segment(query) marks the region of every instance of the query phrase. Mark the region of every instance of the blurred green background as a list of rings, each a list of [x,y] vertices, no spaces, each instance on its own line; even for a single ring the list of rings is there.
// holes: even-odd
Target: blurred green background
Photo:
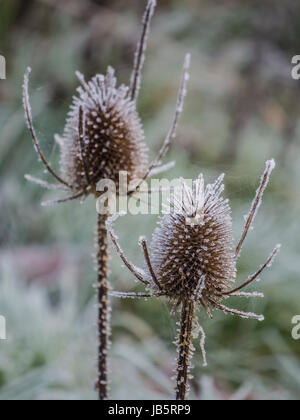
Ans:
[[[265,300],[240,300],[232,298],[231,306],[266,314],[264,323],[238,319],[216,312],[213,322],[201,311],[199,318],[207,334],[208,368],[202,368],[199,346],[196,341],[195,371],[190,398],[199,399],[298,399],[300,395],[300,341],[292,340],[292,316],[300,314],[299,265],[300,246],[299,213],[300,208],[299,185],[299,102],[300,82],[291,78],[291,57],[300,53],[300,5],[298,0],[185,0],[158,0],[158,8],[153,23],[139,104],[151,156],[157,151],[169,127],[174,107],[183,58],[186,52],[192,52],[191,80],[179,132],[168,159],[177,160],[177,167],[166,175],[171,179],[176,175],[192,178],[203,172],[208,183],[222,171],[226,173],[226,195],[232,202],[235,236],[237,241],[243,224],[243,215],[247,213],[266,160],[273,157],[277,160],[277,167],[264,198],[264,202],[239,262],[239,281],[243,280],[263,262],[276,243],[282,242],[282,251],[272,268],[264,274],[261,282],[249,289],[265,292]],[[74,0],[1,0],[0,5],[0,53],[7,59],[7,81],[0,81],[0,314],[7,318],[7,341],[0,341],[0,399],[94,399],[93,383],[96,378],[96,312],[93,285],[95,278],[93,258],[96,212],[94,199],[46,208],[40,206],[41,200],[56,198],[54,194],[24,180],[25,173],[51,180],[39,164],[24,122],[21,93],[23,73],[29,64],[33,69],[30,88],[35,125],[45,154],[58,168],[58,149],[53,139],[54,133],[62,133],[66,114],[77,85],[75,70],[80,70],[88,77],[105,72],[107,65],[115,66],[120,83],[128,81],[145,1],[137,0],[78,1]],[[113,300],[113,330],[111,354],[111,397],[115,399],[172,399],[173,395],[172,371],[174,367],[176,319],[170,317],[168,305],[163,300],[133,301]],[[157,221],[153,216],[127,217],[115,225],[123,246],[135,264],[142,264],[141,252],[137,244],[138,237],[145,233],[149,239]],[[113,251],[111,282],[117,290],[138,290],[138,286]]]

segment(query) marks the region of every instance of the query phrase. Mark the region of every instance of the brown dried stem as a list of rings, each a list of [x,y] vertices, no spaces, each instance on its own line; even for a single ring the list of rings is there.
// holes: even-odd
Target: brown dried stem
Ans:
[[[184,300],[182,305],[179,334],[177,344],[179,352],[177,364],[177,379],[176,396],[176,400],[185,400],[187,395],[188,387],[188,383],[190,368],[190,363],[192,355],[192,351],[191,347],[192,341],[192,337],[194,314],[194,302],[188,300]]]
[[[96,386],[98,390],[100,400],[108,400],[108,365],[107,356],[109,344],[110,329],[109,325],[110,309],[109,297],[108,271],[108,238],[106,224],[107,216],[98,214],[98,221],[97,235],[98,243],[97,264],[98,272],[98,281],[97,285],[98,293],[98,331],[99,335],[98,358],[98,380]]]

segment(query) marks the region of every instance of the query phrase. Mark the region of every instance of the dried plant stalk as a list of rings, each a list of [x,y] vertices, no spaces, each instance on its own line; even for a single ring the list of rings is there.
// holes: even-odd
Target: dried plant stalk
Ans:
[[[195,307],[194,302],[190,301],[184,301],[182,304],[181,316],[180,321],[179,334],[176,342],[178,349],[177,376],[176,396],[176,400],[185,400],[188,389],[188,379],[190,371],[190,363],[192,356],[192,347],[191,349],[192,341],[193,323]]]
[[[96,384],[99,394],[99,400],[108,400],[108,366],[107,355],[110,343],[109,339],[111,331],[110,330],[109,318],[111,309],[108,294],[109,294],[108,271],[108,261],[109,257],[108,252],[108,240],[106,226],[107,215],[98,215],[97,240],[98,244],[97,261],[98,284],[97,282],[98,313],[98,380]]]

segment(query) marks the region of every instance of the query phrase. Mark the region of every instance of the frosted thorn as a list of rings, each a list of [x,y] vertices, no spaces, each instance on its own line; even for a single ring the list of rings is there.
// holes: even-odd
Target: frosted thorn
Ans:
[[[144,279],[145,275],[145,273],[140,269],[132,264],[126,257],[120,245],[119,244],[117,236],[116,236],[112,227],[112,224],[117,220],[119,216],[123,216],[125,214],[121,213],[113,216],[109,218],[108,219],[106,223],[106,227],[109,234],[117,252],[127,268],[128,268],[137,279],[146,285],[150,285],[148,281]]]
[[[161,292],[160,294],[155,293],[153,294],[137,293],[131,292],[133,293],[127,292],[123,292],[113,291],[109,293],[110,296],[118,298],[122,298],[127,299],[125,298],[134,299],[136,298],[141,299],[145,299],[154,297],[158,297],[162,296]]]
[[[85,192],[83,191],[79,192],[79,193],[72,196],[67,197],[62,199],[52,200],[42,202],[41,204],[43,207],[50,206],[57,204],[66,203],[64,202],[72,201],[85,195]]]
[[[171,162],[153,169],[149,174],[148,178],[150,178],[159,175],[168,171],[174,168],[176,164],[176,162],[174,161]]]
[[[56,134],[55,133],[54,138],[55,141],[61,148],[63,144],[63,139],[60,135]]]
[[[51,184],[45,181],[32,176],[28,174],[25,174],[24,176],[26,180],[27,180],[34,183],[39,185],[49,190],[59,190],[68,191],[68,188],[65,186],[61,184]]]
[[[84,127],[84,115],[82,106],[80,106],[79,109],[78,129],[78,131],[80,147],[81,158],[84,169],[84,172],[86,177],[87,185],[91,184],[90,183],[90,182],[87,163],[85,159],[84,150],[84,140],[85,136]]]
[[[178,300],[172,307],[171,312],[171,316],[175,316],[176,312],[180,306],[181,305],[181,301],[179,298]]]
[[[168,151],[172,141],[175,138],[178,124],[179,118],[183,110],[183,105],[186,94],[186,88],[187,82],[189,78],[189,70],[191,58],[191,54],[187,54],[184,61],[183,74],[181,80],[177,102],[176,107],[175,113],[172,125],[166,138],[156,158],[150,165],[141,180],[137,187],[138,189],[145,180],[149,178],[149,176],[155,167],[156,168],[161,162],[161,161],[165,156]],[[135,191],[131,191],[127,194],[131,194]]]
[[[278,244],[274,249],[269,257],[266,262],[262,265],[260,267],[254,274],[250,276],[246,282],[245,282],[240,286],[230,291],[222,293],[222,295],[226,296],[227,295],[231,295],[237,292],[256,280],[265,269],[265,268],[270,267],[272,263],[280,251],[282,245]]]
[[[208,306],[203,299],[202,297],[200,300],[200,302],[202,306],[205,310],[209,318],[212,320],[213,318],[212,312],[210,310]]]
[[[226,306],[223,305],[213,301],[209,299],[209,302],[217,308],[224,312],[232,315],[236,315],[244,319],[255,319],[259,321],[264,321],[264,316],[262,315],[258,315],[254,313],[249,313],[226,307]]]
[[[84,75],[78,71],[76,71],[75,74],[82,86],[86,92],[88,94],[95,104],[96,104],[96,102],[93,95],[92,96],[91,91],[88,84],[85,80]]]
[[[236,293],[231,293],[230,296],[242,297],[249,298],[253,297],[260,298],[264,298],[264,294],[259,292],[252,292],[248,293],[244,292],[234,292]]]

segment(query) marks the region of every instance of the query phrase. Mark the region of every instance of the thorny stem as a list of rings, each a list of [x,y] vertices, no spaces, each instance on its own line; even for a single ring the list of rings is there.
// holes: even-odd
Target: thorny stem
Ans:
[[[192,355],[192,351],[191,346],[193,326],[194,312],[194,302],[186,300],[187,301],[183,301],[182,305],[179,334],[177,343],[179,354],[178,353],[177,370],[177,379],[176,396],[176,400],[185,400],[188,389],[188,380],[190,369],[190,363]]]
[[[98,273],[98,281],[97,285],[98,293],[98,340],[99,338],[98,347],[98,380],[96,386],[98,390],[100,400],[108,400],[108,368],[107,355],[109,344],[110,328],[109,323],[110,309],[110,305],[108,296],[109,292],[109,286],[107,278],[108,272],[108,238],[106,224],[107,216],[105,215],[98,214],[98,225],[97,229],[98,249],[97,257]]]

